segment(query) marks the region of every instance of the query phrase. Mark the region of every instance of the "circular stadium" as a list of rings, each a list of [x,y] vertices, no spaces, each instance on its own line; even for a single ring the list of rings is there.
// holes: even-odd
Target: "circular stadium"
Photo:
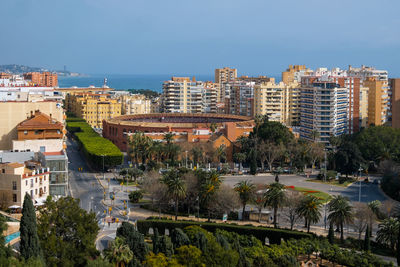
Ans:
[[[192,134],[199,130],[205,134],[207,130],[211,133],[211,128],[217,132],[221,132],[234,142],[239,136],[248,134],[254,126],[254,120],[250,117],[225,114],[203,114],[159,113],[147,114],[123,115],[103,121],[103,137],[107,138],[119,147],[122,151],[126,151],[127,145],[127,137],[133,133],[138,132],[142,132],[154,139],[162,139],[165,134],[169,132],[182,136]]]

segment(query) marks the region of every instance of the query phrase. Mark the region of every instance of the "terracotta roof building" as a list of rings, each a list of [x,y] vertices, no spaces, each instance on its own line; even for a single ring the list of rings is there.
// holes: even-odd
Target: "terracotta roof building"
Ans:
[[[64,125],[60,122],[52,118],[51,113],[50,116],[40,112],[39,110],[36,110],[35,113],[31,112],[31,116],[22,122],[17,125],[18,140],[25,140],[48,139],[62,139],[64,135],[64,130],[63,132]]]

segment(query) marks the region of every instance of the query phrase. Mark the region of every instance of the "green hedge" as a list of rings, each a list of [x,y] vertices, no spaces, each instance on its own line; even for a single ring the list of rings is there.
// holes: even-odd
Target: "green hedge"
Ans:
[[[176,221],[161,219],[148,219],[146,220],[141,220],[137,221],[137,225],[138,231],[144,234],[148,234],[150,228],[157,228],[160,234],[165,234],[165,229],[169,229],[170,234],[173,229],[177,228],[184,229],[185,227],[194,225],[199,226],[206,230],[214,233],[218,229],[236,233],[242,235],[252,235],[257,238],[263,243],[265,242],[265,238],[268,237],[270,244],[280,244],[281,240],[309,238],[313,237],[312,234],[284,229],[280,229],[261,227],[249,226],[230,224],[225,224],[205,222],[185,221]]]
[[[83,149],[84,155],[94,168],[101,170],[103,167],[103,154],[104,156],[104,165],[107,167],[113,167],[122,164],[123,160],[123,155],[119,149],[110,141],[102,137],[92,129],[92,128],[85,120],[78,118],[71,117],[67,119],[67,130],[76,137],[79,144]]]

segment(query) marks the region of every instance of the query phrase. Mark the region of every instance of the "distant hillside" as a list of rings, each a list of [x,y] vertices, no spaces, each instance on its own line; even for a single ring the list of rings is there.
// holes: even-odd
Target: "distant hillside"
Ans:
[[[7,65],[0,65],[0,72],[4,72],[14,74],[22,74],[28,72],[47,72],[45,71],[56,72],[58,75],[63,76],[80,76],[81,74],[73,72],[68,71],[64,71],[54,70],[43,68],[37,67],[33,67],[22,65],[13,64],[9,64]]]

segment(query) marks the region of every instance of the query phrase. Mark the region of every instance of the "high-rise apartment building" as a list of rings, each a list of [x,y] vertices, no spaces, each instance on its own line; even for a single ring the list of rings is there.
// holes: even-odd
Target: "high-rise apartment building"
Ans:
[[[288,126],[293,126],[298,125],[300,116],[300,84],[294,83],[287,85],[282,82],[276,84],[272,77],[270,82],[258,84],[254,85],[254,115],[267,115],[269,120],[273,121],[277,121]]]
[[[300,91],[300,101],[301,105],[300,112],[300,137],[308,140],[312,140],[314,131],[319,134],[317,141],[328,143],[330,136],[336,136],[347,133],[348,121],[348,99],[349,95],[347,89],[334,82],[324,81],[315,81],[308,84],[302,84]]]
[[[236,79],[237,77],[237,69],[229,68],[230,67],[226,67],[219,69],[215,69],[215,83],[220,83],[218,84],[227,83]]]
[[[30,72],[24,74],[24,79],[29,80],[34,84],[38,86],[49,87],[57,87],[58,85],[58,78],[57,74],[49,72],[42,72],[44,73],[36,72]]]
[[[389,113],[390,106],[389,99],[390,99],[389,94],[389,88],[387,80],[380,80],[375,77],[367,77],[364,81],[364,86],[369,88],[368,105],[368,125],[382,125],[387,122]]]
[[[204,82],[192,80],[188,77],[172,77],[171,80],[163,82],[163,104],[162,111],[168,113],[203,113],[216,112],[217,94],[217,88],[213,86],[207,86]]]
[[[390,79],[390,83],[392,95],[391,103],[392,109],[391,111],[392,115],[392,127],[399,129],[400,127],[400,78],[395,78],[397,79]]]
[[[360,109],[359,113],[360,117],[359,122],[360,120],[360,128],[364,128],[368,126],[368,102],[369,92],[369,88],[367,87],[362,86],[361,88],[360,86]]]
[[[225,101],[225,105],[230,107],[226,111],[227,113],[237,115],[247,116],[254,117],[254,90],[255,82],[236,81],[228,83],[229,87],[230,93],[229,97],[226,97]]]
[[[237,69],[229,68],[230,67],[225,67],[220,69],[215,69],[215,83],[219,85],[219,92],[216,94],[220,97],[218,97],[217,102],[224,102],[226,96],[225,91],[226,93],[225,84],[226,84],[235,80],[236,80],[237,76]]]

